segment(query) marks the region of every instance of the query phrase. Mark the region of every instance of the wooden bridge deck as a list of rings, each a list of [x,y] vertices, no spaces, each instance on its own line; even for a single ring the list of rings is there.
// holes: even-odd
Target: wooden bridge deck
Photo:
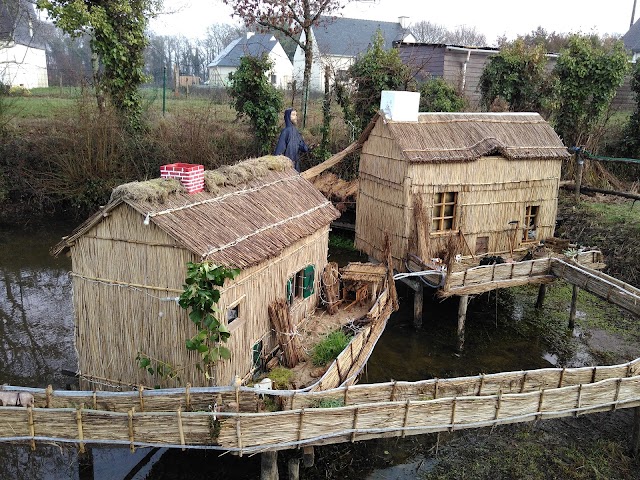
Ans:
[[[640,317],[640,290],[629,284],[584,265],[563,261],[558,259],[554,259],[551,265],[551,272],[556,276],[564,279],[568,282],[579,287]]]
[[[42,441],[78,444],[82,449],[85,444],[98,444],[184,448],[205,448],[249,454],[269,450],[361,440],[379,437],[402,436],[579,415],[640,406],[640,358],[622,365],[509,372],[461,378],[365,385],[344,386],[324,392],[265,391],[283,410],[274,412],[260,411],[260,392],[247,387],[222,387],[121,392],[58,392],[7,387],[11,390],[26,390],[35,394],[37,407],[0,407],[0,442],[33,442]],[[216,412],[216,402],[223,398],[236,398],[246,411]],[[87,398],[93,398],[94,408],[85,408]],[[322,408],[322,404],[343,405],[333,408]],[[48,402],[49,408],[41,407],[43,401]]]

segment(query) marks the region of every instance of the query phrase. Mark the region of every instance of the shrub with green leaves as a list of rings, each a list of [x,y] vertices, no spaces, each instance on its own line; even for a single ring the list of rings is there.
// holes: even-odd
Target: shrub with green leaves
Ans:
[[[293,378],[293,371],[285,367],[279,366],[274,368],[268,373],[268,377],[272,380],[274,388],[279,389],[286,389],[291,387],[291,382]]]
[[[351,340],[352,336],[346,334],[340,330],[331,333],[326,336],[314,347],[312,355],[312,361],[315,366],[323,366],[336,359],[341,352],[345,349]]]
[[[464,110],[465,106],[465,98],[457,92],[456,88],[440,77],[436,77],[428,80],[420,87],[420,112],[459,112]]]
[[[574,35],[569,41],[569,47],[561,52],[553,72],[556,79],[554,91],[555,106],[554,111],[554,127],[567,146],[585,146],[588,150],[593,141],[591,137],[597,126],[601,124],[609,106],[628,69],[628,56],[622,42],[606,43],[595,36],[582,36]]]
[[[198,363],[197,367],[205,372],[206,378],[211,378],[211,366],[220,359],[229,359],[231,355],[230,350],[222,345],[228,340],[230,334],[224,323],[218,317],[219,311],[217,304],[220,298],[220,291],[217,287],[223,286],[226,279],[233,279],[238,275],[239,270],[215,265],[206,261],[198,263],[189,262],[186,266],[188,270],[183,292],[179,298],[179,305],[185,309],[190,309],[189,318],[198,328],[198,333],[186,341],[186,349],[198,352],[202,363]]]
[[[497,98],[504,98],[509,104],[509,110],[514,112],[531,111],[542,111],[545,100],[545,93],[548,89],[548,82],[545,67],[547,61],[543,45],[530,46],[525,44],[521,38],[512,43],[504,46],[498,54],[490,58],[481,75],[479,86],[482,98],[482,106],[488,110]]]
[[[245,115],[249,117],[258,141],[261,154],[267,154],[271,151],[278,132],[279,119],[283,108],[283,96],[268,80],[266,75],[271,69],[273,65],[266,54],[260,57],[245,56],[241,58],[239,67],[232,75],[231,84],[227,91],[232,98],[232,104],[239,116]]]

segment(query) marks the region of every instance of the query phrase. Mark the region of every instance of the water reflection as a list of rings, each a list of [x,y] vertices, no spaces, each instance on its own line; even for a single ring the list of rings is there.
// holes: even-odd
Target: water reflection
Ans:
[[[70,381],[60,371],[64,369],[75,371],[78,365],[73,340],[73,323],[71,299],[71,288],[68,272],[71,266],[68,258],[55,259],[48,255],[48,248],[62,237],[63,228],[52,228],[41,231],[25,231],[3,228],[0,233],[0,311],[0,383],[40,387],[51,384],[56,388],[62,388]],[[68,234],[68,228],[63,231]]]

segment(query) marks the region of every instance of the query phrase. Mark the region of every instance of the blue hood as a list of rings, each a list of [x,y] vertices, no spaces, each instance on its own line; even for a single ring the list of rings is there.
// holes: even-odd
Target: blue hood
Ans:
[[[292,126],[291,117],[291,112],[295,109],[291,108],[289,108],[285,110],[284,114],[285,128],[291,127]]]

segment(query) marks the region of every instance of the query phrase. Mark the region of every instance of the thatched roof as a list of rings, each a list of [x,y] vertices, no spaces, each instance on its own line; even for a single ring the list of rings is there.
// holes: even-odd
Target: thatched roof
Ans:
[[[321,193],[295,171],[286,157],[263,157],[205,173],[208,191],[187,195],[175,180],[154,180],[124,185],[115,189],[110,202],[99,212],[87,220],[68,237],[52,248],[52,254],[57,255],[71,247],[79,237],[85,234],[106,217],[108,212],[125,204],[139,212],[141,224],[146,218],[200,258],[231,267],[246,268],[278,255],[284,248],[322,228],[338,217],[339,213]]]
[[[474,161],[483,156],[497,153],[511,160],[564,158],[569,156],[567,149],[551,126],[538,113],[420,113],[418,122],[398,122],[388,121],[388,129],[408,160],[414,162]]]

